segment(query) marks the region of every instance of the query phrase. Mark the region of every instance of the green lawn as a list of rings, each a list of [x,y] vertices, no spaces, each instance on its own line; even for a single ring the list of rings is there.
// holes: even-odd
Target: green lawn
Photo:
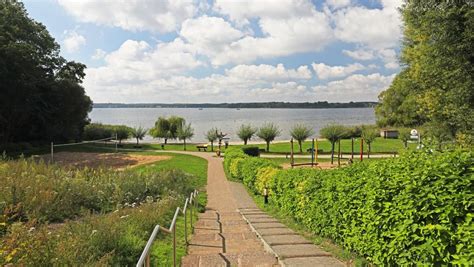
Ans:
[[[404,149],[402,141],[395,139],[388,139],[378,138],[371,144],[371,153],[391,153],[398,152]],[[286,142],[282,143],[270,143],[270,153],[284,154],[291,152],[291,147],[290,142]],[[331,145],[329,141],[325,140],[319,140],[317,145],[318,149],[322,149],[324,154],[330,154],[331,150]],[[351,145],[352,143],[350,139],[345,139],[341,141],[341,153],[351,153]],[[303,154],[311,154],[305,151],[312,147],[311,141],[307,141],[303,143]],[[357,154],[360,152],[360,139],[355,139],[354,144],[354,153]],[[294,144],[294,150],[295,154],[299,154],[299,147],[296,141]],[[416,144],[410,143],[409,145],[409,149],[413,149],[416,148]],[[257,146],[262,149],[266,148],[266,144],[258,144]],[[368,148],[367,144],[364,143],[364,148],[363,150],[365,154]],[[336,143],[335,151],[336,149],[336,154],[338,148]],[[243,147],[243,145],[238,145],[238,147]],[[254,145],[248,145],[251,146],[256,146]]]

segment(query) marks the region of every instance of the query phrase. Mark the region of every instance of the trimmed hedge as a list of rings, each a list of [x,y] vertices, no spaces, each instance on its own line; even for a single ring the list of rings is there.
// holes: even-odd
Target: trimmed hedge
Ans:
[[[259,147],[253,146],[251,147],[243,147],[242,150],[245,154],[251,156],[255,157],[259,157],[260,155],[260,151]]]
[[[474,259],[474,156],[472,152],[455,151],[446,153],[408,152],[397,158],[371,162],[359,163],[343,168],[324,171],[309,169],[292,169],[275,171],[263,178],[268,184],[272,203],[312,232],[332,239],[343,246],[364,256],[377,265],[474,265]],[[271,172],[266,168],[258,167],[264,163],[250,163],[251,159],[244,158],[240,166],[258,168],[251,171],[256,173]],[[255,180],[248,182],[243,181],[254,192],[260,191],[255,187]],[[232,161],[239,157],[232,157],[227,161]],[[238,170],[243,175],[247,170]]]

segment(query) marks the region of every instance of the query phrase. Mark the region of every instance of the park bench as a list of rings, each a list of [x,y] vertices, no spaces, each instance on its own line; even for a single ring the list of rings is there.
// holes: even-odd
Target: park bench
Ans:
[[[323,150],[321,149],[319,149],[317,150],[318,154],[323,152]],[[308,152],[312,152],[312,148],[308,148],[307,151]]]
[[[207,147],[209,146],[206,145],[197,145],[196,147],[198,150],[199,151],[203,150],[201,151],[207,151]]]

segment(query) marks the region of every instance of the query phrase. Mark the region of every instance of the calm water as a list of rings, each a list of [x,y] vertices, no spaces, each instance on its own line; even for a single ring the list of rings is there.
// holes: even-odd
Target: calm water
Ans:
[[[129,126],[142,126],[148,128],[153,127],[155,122],[159,116],[167,116],[176,115],[185,118],[187,122],[191,122],[195,135],[192,142],[201,142],[205,141],[205,132],[214,126],[220,129],[231,138],[231,142],[239,140],[235,133],[241,124],[251,124],[258,127],[267,122],[272,122],[279,126],[282,131],[281,135],[276,139],[281,140],[286,140],[290,139],[289,130],[294,124],[303,123],[313,127],[317,136],[320,129],[326,125],[332,123],[337,123],[345,125],[370,124],[375,123],[374,108],[321,109],[245,109],[237,110],[235,109],[205,108],[201,110],[188,108],[95,108],[89,115],[93,122],[100,122],[106,124],[123,124]],[[147,137],[146,140],[151,140],[151,137]]]

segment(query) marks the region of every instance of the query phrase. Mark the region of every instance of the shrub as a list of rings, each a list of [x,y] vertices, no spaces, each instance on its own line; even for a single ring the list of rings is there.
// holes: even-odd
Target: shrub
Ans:
[[[105,125],[98,123],[92,123],[90,124],[85,126],[83,134],[83,139],[86,140],[96,140],[108,138],[112,137],[113,133],[113,130],[111,125]]]
[[[245,154],[251,156],[255,157],[259,157],[260,155],[260,149],[257,147],[243,147],[242,150]]]
[[[308,169],[295,169],[279,171],[269,183],[276,204],[280,209],[315,233],[331,238],[347,248],[365,256],[377,265],[471,265],[474,257],[474,242],[472,238],[472,228],[474,189],[473,171],[474,157],[472,152],[455,151],[447,153],[408,152],[398,158],[366,163],[354,164],[348,167],[329,171],[316,171]]]
[[[251,157],[249,158],[243,159],[241,163],[236,166],[236,167],[240,168],[240,172],[242,179],[243,183],[252,191],[256,193],[257,191],[255,187],[255,182],[258,170],[262,168],[267,167],[279,168],[279,166],[271,161],[267,160],[268,159]]]
[[[239,158],[244,158],[249,157],[241,150],[243,149],[235,148],[229,148],[225,150],[224,166],[225,170],[230,174],[230,165],[234,159]]]
[[[242,172],[242,165],[245,159],[243,158],[236,158],[230,163],[230,167],[229,172],[232,178],[234,179],[241,180],[243,179]]]
[[[257,171],[256,179],[255,184],[255,190],[257,194],[263,194],[265,188],[269,188],[270,187],[270,183],[274,178],[274,176],[278,173],[278,169],[277,169],[273,167],[263,167]],[[270,189],[269,195],[273,195]]]

